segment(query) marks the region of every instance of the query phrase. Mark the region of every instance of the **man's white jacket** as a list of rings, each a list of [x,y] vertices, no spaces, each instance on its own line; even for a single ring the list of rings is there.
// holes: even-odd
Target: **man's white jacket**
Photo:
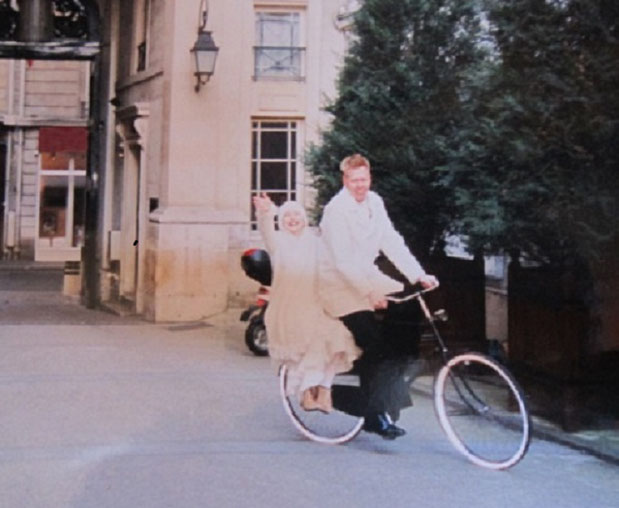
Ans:
[[[403,285],[382,273],[374,263],[381,250],[411,283],[415,283],[425,272],[419,263],[406,246],[402,237],[395,229],[388,215],[381,197],[373,191],[369,191],[365,202],[359,204],[344,186],[325,207],[320,225],[322,239],[319,257],[319,291],[326,311],[333,316],[338,317],[362,310],[373,310],[368,297],[373,290],[386,294],[403,290]]]

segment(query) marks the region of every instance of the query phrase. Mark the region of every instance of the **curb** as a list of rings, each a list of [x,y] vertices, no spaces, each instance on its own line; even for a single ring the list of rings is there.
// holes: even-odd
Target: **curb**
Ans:
[[[39,263],[31,262],[21,263],[0,261],[0,271],[18,271],[16,272],[24,271],[64,271],[65,263]]]
[[[561,431],[550,423],[535,416],[532,416],[532,433],[533,437],[540,439],[557,443],[578,451],[588,454],[615,465],[619,465],[619,449],[614,449],[602,441],[597,441],[587,440],[566,432]]]
[[[609,443],[605,439],[593,440],[585,439],[569,433],[562,430],[550,422],[532,414],[531,421],[532,438],[553,442],[566,446],[574,450],[582,452],[614,465],[619,465],[619,431],[613,431],[617,437],[617,447],[609,447]],[[425,396],[432,400],[432,389],[427,386],[421,386],[413,384],[411,388],[411,393],[420,396]]]

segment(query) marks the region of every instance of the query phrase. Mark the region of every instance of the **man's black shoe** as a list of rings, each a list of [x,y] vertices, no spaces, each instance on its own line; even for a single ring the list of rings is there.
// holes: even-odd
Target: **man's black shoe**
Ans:
[[[385,439],[392,440],[402,436],[406,434],[405,430],[393,424],[388,414],[384,413],[373,413],[366,416],[363,428],[364,431],[375,433],[381,436]]]

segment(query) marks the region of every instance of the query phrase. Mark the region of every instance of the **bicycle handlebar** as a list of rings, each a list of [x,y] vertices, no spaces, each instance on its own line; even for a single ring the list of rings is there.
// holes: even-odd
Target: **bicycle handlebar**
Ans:
[[[440,284],[437,281],[437,284],[431,287],[422,289],[408,295],[400,297],[392,295],[386,295],[386,299],[395,303],[400,303],[421,297],[422,294],[432,291],[438,288]]]

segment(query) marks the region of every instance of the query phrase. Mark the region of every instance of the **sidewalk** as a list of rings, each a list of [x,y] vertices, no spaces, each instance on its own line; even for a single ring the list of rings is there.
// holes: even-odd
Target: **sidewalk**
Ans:
[[[542,419],[533,417],[534,433],[534,437],[550,440],[558,443],[592,455],[619,466],[619,428],[615,428],[592,430],[583,430],[578,432],[568,433],[563,431],[557,425]]]
[[[586,430],[571,433],[563,431],[559,425],[534,415],[532,418],[533,438],[551,441],[591,455],[619,466],[619,427],[616,426],[602,429]],[[426,376],[414,382],[413,390],[430,398],[432,397],[432,377]]]

